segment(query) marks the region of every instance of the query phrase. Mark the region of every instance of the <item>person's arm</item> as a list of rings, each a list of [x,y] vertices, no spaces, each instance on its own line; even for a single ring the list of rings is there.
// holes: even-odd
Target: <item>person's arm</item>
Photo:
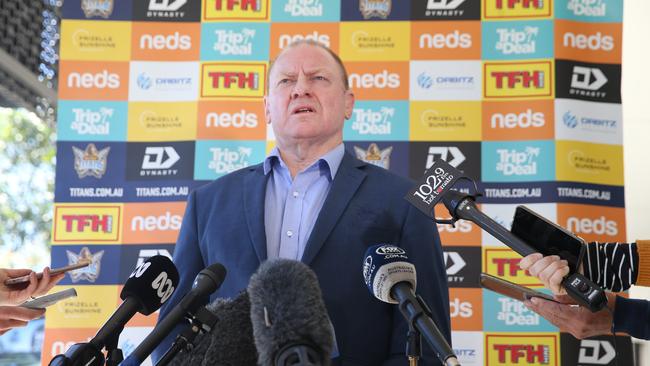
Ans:
[[[404,248],[409,258],[416,267],[417,277],[417,286],[416,293],[420,295],[432,311],[432,317],[434,322],[451,345],[451,332],[449,312],[449,304],[447,279],[442,250],[437,230],[434,223],[423,214],[413,207],[409,207],[407,216],[402,227],[402,235],[399,245]],[[383,362],[382,366],[409,365],[405,356],[406,338],[408,326],[397,305],[395,305],[393,315],[393,326],[391,346],[391,357]],[[420,360],[419,364],[423,366],[440,364],[423,337],[421,350],[424,356]]]
[[[31,309],[18,306],[0,306],[0,336],[15,327],[21,327],[26,325],[31,320],[41,317],[44,313],[46,309]]]
[[[32,297],[36,297],[44,295],[66,275],[63,273],[57,275],[51,276],[49,267],[45,267],[40,281],[34,272],[28,269],[0,269],[0,305],[19,305]],[[5,285],[5,281],[9,278],[22,277],[20,276],[30,275],[29,282],[21,284],[11,285]]]
[[[616,296],[613,326],[614,332],[623,332],[637,338],[648,340],[650,339],[650,301],[639,299],[632,299]]]

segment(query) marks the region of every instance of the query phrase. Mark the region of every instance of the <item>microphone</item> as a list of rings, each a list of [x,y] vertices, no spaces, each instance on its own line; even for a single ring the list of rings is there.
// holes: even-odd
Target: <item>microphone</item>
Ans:
[[[199,272],[194,281],[191,289],[175,307],[168,314],[165,318],[161,319],[151,332],[120,365],[140,365],[162,341],[188,313],[192,317],[201,306],[206,297],[213,293],[220,287],[224,280],[226,275],[226,270],[224,266],[218,263],[211,265]]]
[[[442,160],[437,160],[425,174],[416,187],[407,193],[405,199],[429,216],[433,218],[436,223],[451,224],[460,219],[471,221],[521,255],[526,256],[538,251],[509,231],[479,210],[475,203],[475,196],[451,189],[454,183],[460,179],[472,180],[463,176],[461,172]],[[602,288],[579,273],[573,273],[563,279],[562,283],[570,296],[579,303],[594,312],[598,311],[605,307],[608,301]],[[452,217],[452,220],[438,220],[433,213],[433,207],[441,200]]]
[[[203,364],[217,366],[257,366],[257,351],[254,344],[250,308],[250,300],[247,292],[243,291],[233,299],[218,299],[207,305],[206,309],[219,319],[216,327],[209,332],[198,336],[195,347],[189,352],[181,352],[169,362],[169,366],[184,366],[194,364]]]
[[[58,355],[51,361],[49,365],[104,365],[104,357],[101,351],[106,345],[107,349],[109,344],[117,344],[117,339],[127,322],[138,312],[144,315],[149,315],[157,310],[163,303],[167,301],[177,286],[179,276],[176,268],[171,260],[165,256],[157,255],[149,258],[134,270],[127,280],[121,292],[120,296],[123,302],[99,330],[89,343],[81,343],[73,345],[64,355]]]
[[[255,344],[258,352],[258,364],[262,366],[314,366],[329,365],[334,343],[333,327],[329,318],[322,296],[318,280],[314,272],[302,262],[285,259],[277,259],[263,262],[255,274],[251,278],[248,286],[251,308],[251,319]]]
[[[379,244],[370,247],[366,250],[363,263],[363,275],[365,283],[371,293],[378,299],[384,302],[398,305],[401,312],[412,328],[416,329],[422,334],[434,351],[437,357],[445,366],[456,366],[460,365],[449,344],[432,319],[430,310],[421,297],[415,294],[416,282],[416,270],[414,265],[410,263],[405,252],[402,248],[386,244]]]

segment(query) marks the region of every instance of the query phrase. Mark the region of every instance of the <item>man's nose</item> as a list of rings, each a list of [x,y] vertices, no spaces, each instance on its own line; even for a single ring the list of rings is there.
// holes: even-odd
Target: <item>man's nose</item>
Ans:
[[[309,84],[307,81],[306,77],[301,75],[302,76],[299,76],[295,84],[294,85],[292,92],[292,98],[297,98],[303,96],[310,96],[311,93]]]

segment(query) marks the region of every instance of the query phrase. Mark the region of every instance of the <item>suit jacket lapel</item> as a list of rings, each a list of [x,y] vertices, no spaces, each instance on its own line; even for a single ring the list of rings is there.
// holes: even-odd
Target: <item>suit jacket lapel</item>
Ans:
[[[244,206],[246,221],[253,246],[260,263],[267,259],[267,253],[264,220],[264,208],[267,177],[263,172],[263,164],[250,167],[248,173],[244,179]]]
[[[346,153],[345,153],[334,180],[331,188],[320,212],[308,241],[301,261],[309,265],[318,253],[327,238],[342,215],[349,202],[352,198],[363,180],[365,179],[366,173],[357,168],[366,164],[364,163]]]

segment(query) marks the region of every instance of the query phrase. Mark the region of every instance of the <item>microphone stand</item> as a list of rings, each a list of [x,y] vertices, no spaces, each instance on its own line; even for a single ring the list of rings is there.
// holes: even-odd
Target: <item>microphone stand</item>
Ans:
[[[190,327],[186,328],[177,336],[172,345],[165,353],[162,357],[156,364],[156,366],[165,366],[180,352],[185,351],[189,352],[193,349],[194,345],[193,343],[198,334],[208,333],[212,330],[219,319],[215,314],[208,310],[204,307],[199,308],[195,315],[187,314],[190,322]]]
[[[107,353],[106,366],[118,366],[124,359],[122,350],[118,348],[118,342],[120,333],[123,331],[124,327],[120,327],[115,333],[107,338],[105,342],[105,346]]]
[[[409,329],[407,333],[406,349],[405,353],[409,361],[409,366],[418,366],[418,361],[421,356],[421,335],[419,331],[414,327],[412,322],[409,322]]]

